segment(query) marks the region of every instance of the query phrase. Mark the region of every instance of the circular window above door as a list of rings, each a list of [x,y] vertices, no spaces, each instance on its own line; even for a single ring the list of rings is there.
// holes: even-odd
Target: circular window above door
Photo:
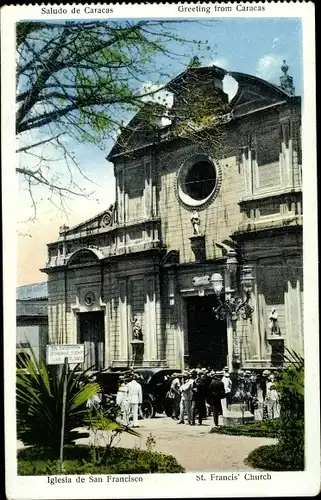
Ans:
[[[177,177],[177,183],[176,188],[178,196],[181,202],[188,207],[193,208],[205,208],[214,198],[218,190],[220,176],[220,172],[218,167],[207,154],[202,153],[194,155],[186,160],[180,167]]]
[[[85,294],[84,301],[87,306],[91,306],[95,303],[96,299],[95,294],[91,291],[90,291]]]

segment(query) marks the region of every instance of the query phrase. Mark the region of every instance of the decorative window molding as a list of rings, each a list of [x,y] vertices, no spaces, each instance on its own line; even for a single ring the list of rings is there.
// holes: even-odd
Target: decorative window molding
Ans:
[[[212,160],[208,154],[201,152],[188,157],[181,165],[177,173],[175,181],[175,192],[178,199],[188,210],[192,210],[196,208],[200,210],[205,208],[214,200],[218,193],[222,180],[222,174],[220,165]]]

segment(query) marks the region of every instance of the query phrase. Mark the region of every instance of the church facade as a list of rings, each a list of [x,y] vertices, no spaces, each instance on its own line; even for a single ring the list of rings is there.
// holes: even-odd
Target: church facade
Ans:
[[[238,82],[238,90],[221,122],[222,144],[219,155],[205,145],[169,134],[172,124],[168,117],[159,122],[157,134],[142,133],[137,116],[133,121],[131,136],[124,144],[119,139],[107,158],[113,163],[116,184],[115,203],[102,213],[74,227],[63,226],[56,241],[48,244],[48,261],[43,271],[48,275],[48,314],[50,343],[85,343],[86,366],[122,368],[130,366],[161,366],[179,369],[200,365],[220,370],[225,366],[259,370],[282,365],[282,353],[286,347],[303,355],[303,316],[301,102],[294,94],[293,82],[284,64],[280,87],[253,76],[236,72],[228,73]],[[171,91],[178,102],[182,91],[181,83],[189,73],[203,85],[202,92],[216,92],[227,102],[222,83],[227,71],[213,66],[189,69],[172,82]],[[250,314],[228,312],[228,304],[235,304],[236,297],[246,302]],[[250,275],[251,288],[243,289],[245,274]]]

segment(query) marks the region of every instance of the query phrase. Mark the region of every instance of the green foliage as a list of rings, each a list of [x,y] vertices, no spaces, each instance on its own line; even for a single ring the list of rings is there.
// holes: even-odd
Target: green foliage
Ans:
[[[17,437],[26,445],[51,446],[58,458],[61,435],[62,412],[63,398],[63,388],[65,376],[65,367],[57,366],[47,366],[43,363],[39,364],[31,349],[31,358],[26,358],[22,361],[23,365],[22,369],[17,370],[16,383],[17,423]],[[86,405],[87,400],[97,393],[100,388],[99,384],[88,382],[88,371],[77,374],[76,367],[67,375],[67,390],[65,418],[65,430],[64,441],[67,445],[83,435],[74,430],[84,425],[88,412]]]
[[[17,133],[38,128],[54,123],[60,130],[81,140],[85,137],[89,141],[96,143],[110,133],[117,130],[123,118],[128,118],[127,113],[134,114],[145,105],[142,99],[144,82],[153,82],[155,88],[154,93],[168,80],[172,78],[171,70],[167,75],[165,67],[170,68],[175,58],[181,65],[188,62],[191,52],[207,50],[208,44],[180,36],[177,27],[182,21],[140,20],[127,21],[115,20],[99,20],[50,23],[27,21],[16,23],[18,60],[17,76],[18,90],[17,101],[19,105],[16,118]],[[185,22],[198,23],[194,20]]]
[[[92,436],[90,446],[92,461],[98,465],[105,462],[110,452],[110,449],[120,437],[123,432],[136,437],[141,436],[137,431],[116,421],[118,414],[118,407],[111,402],[106,408],[91,408],[84,422],[87,427],[91,432]]]
[[[277,432],[278,444],[271,446],[265,446],[255,449],[249,456],[246,461],[250,466],[267,470],[304,470],[304,446],[305,442],[304,435],[304,359],[298,355],[293,351],[287,350],[287,354],[283,357],[286,363],[285,369],[281,372],[276,373],[275,385],[279,395],[280,409],[280,416],[277,428]]]
[[[279,449],[288,456],[292,464],[300,470],[304,468],[304,445],[305,441],[304,436],[304,365],[301,363],[292,363],[279,375],[276,381],[276,387],[278,391],[280,400],[280,422],[278,435],[279,441]]]
[[[262,437],[275,438],[278,436],[279,424],[279,419],[273,420],[258,421],[253,423],[249,423],[244,425],[234,426],[225,426],[215,427],[210,430],[210,433],[218,434],[235,435],[239,435],[253,437]]]
[[[146,473],[179,473],[184,472],[184,468],[180,465],[174,457],[160,453],[134,449],[115,448],[111,448],[109,453],[105,458],[104,462],[96,463],[92,461],[91,452],[90,448],[85,446],[68,446],[65,450],[65,457],[64,468],[66,474],[116,474],[135,473],[139,474]],[[29,448],[18,451],[18,475],[54,475],[60,473],[60,466],[59,461],[55,460],[54,455],[50,449],[32,448]]]
[[[249,466],[257,469],[275,471],[291,471],[302,470],[304,469],[303,464],[295,463],[292,460],[290,455],[280,449],[279,445],[264,445],[253,450],[245,460],[244,463]]]

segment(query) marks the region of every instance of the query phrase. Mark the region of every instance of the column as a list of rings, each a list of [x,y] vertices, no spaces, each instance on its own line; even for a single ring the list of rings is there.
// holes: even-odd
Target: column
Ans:
[[[111,365],[111,357],[110,352],[111,348],[110,323],[110,301],[109,299],[107,303],[104,308],[103,306],[104,315],[104,319],[105,337],[104,342],[105,340],[104,351],[104,361],[105,363],[104,368],[106,368]]]
[[[117,222],[121,224],[124,222],[124,174],[123,169],[120,169],[117,174],[116,179],[117,201],[118,207],[117,218]]]
[[[288,119],[281,121],[280,125],[281,131],[281,149],[282,167],[281,171],[282,175],[283,187],[292,187],[293,183],[293,167],[292,148],[291,125],[291,121]]]
[[[231,321],[228,315],[226,319],[227,330],[227,334],[228,356],[228,366],[230,371],[232,371],[233,367],[233,330]],[[230,294],[231,286],[231,276],[229,271],[225,268],[224,271],[225,294],[226,301],[227,299],[228,301],[231,297],[231,292]]]
[[[154,276],[145,278],[145,295],[146,299],[145,304],[145,313],[146,323],[144,339],[145,341],[145,360],[157,360],[157,351],[156,316],[156,309],[155,280]]]
[[[144,190],[145,206],[145,216],[149,219],[152,215],[152,187],[151,164],[149,160],[150,159],[146,160],[145,160],[144,164],[145,186]]]
[[[244,175],[245,197],[249,197],[253,194],[252,175],[252,155],[251,148],[247,146],[243,148],[242,156],[242,160]]]
[[[119,281],[119,331],[120,335],[119,342],[119,355],[121,360],[128,360],[128,324],[127,309],[126,282],[126,278],[120,278]]]

